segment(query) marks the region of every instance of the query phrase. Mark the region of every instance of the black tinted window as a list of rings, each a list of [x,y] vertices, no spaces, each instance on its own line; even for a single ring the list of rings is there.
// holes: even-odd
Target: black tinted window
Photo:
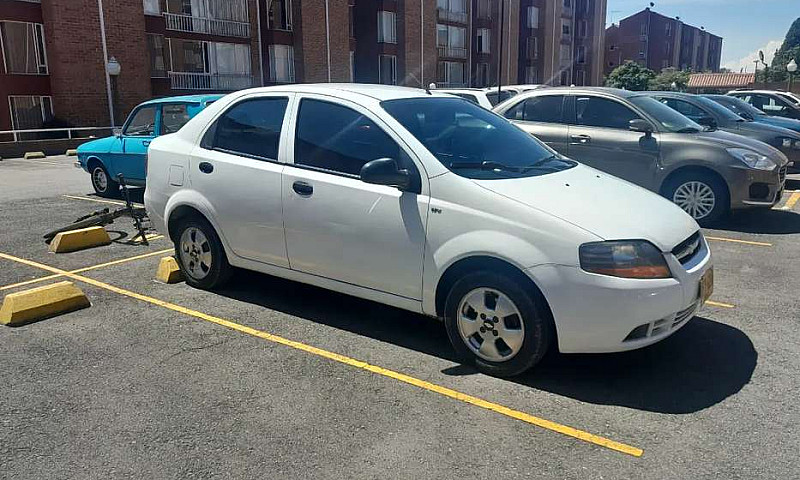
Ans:
[[[470,101],[475,104],[479,104],[477,97],[475,95],[460,93],[455,93],[454,95],[458,96],[467,100]]]
[[[519,103],[505,113],[505,117],[514,120],[520,120],[536,122],[553,123],[563,123],[563,95],[556,96],[543,96],[530,98]]]
[[[587,126],[602,127],[620,129],[628,129],[630,120],[641,118],[637,114],[627,107],[615,101],[598,97],[578,96],[576,99],[576,110],[577,124]]]
[[[401,162],[399,147],[380,127],[363,115],[347,107],[323,101],[304,99],[301,103],[298,116],[295,147],[295,164],[311,166],[346,174],[359,176],[362,166],[367,162],[382,158],[393,158]]]
[[[287,98],[276,97],[247,100],[235,105],[218,120],[213,147],[227,151],[271,159],[277,159],[280,135],[285,112],[288,102]]]
[[[188,122],[190,118],[186,104],[170,104],[162,106],[161,130],[161,134],[175,133],[184,125]]]
[[[495,90],[494,90],[486,94],[488,99],[493,106],[498,104],[508,99],[515,95],[516,93],[504,90],[499,93]]]
[[[664,98],[660,101],[685,116],[696,121],[709,115],[699,108],[685,101],[669,98]]]

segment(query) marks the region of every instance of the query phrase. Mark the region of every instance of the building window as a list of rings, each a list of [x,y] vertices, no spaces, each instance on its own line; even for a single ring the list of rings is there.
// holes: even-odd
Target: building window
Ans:
[[[6,74],[48,74],[48,66],[44,40],[43,24],[2,21],[0,25],[0,37],[2,44]]]
[[[53,118],[52,98],[49,96],[8,96],[12,125],[12,129],[16,130],[33,129],[41,128]]]
[[[478,63],[476,66],[476,86],[483,87],[490,85],[489,80],[489,63]]]
[[[669,21],[665,26],[665,32],[666,36],[671,36],[672,32],[672,25]]]
[[[455,13],[466,13],[466,0],[437,0],[437,8],[443,10]]]
[[[563,0],[563,5],[564,9],[571,9],[572,7],[572,0]]]
[[[247,0],[166,0],[166,12],[190,16],[199,18],[203,18],[241,22],[249,22],[249,18]],[[277,0],[272,3],[281,3],[287,2],[290,0]],[[198,28],[194,28],[190,31],[198,30]],[[151,1],[155,2],[155,0],[146,0],[146,2]]]
[[[293,47],[289,45],[269,45],[270,74],[270,82],[290,83],[295,81],[294,60],[294,56]]]
[[[588,14],[591,13],[591,0],[580,0],[579,7],[580,5],[580,10]]]
[[[644,51],[640,51],[639,53],[639,57],[642,58],[646,57],[645,56],[645,52]]]
[[[491,30],[487,28],[478,28],[477,31],[477,51],[480,53],[490,53],[490,44]]]
[[[538,72],[536,66],[527,66],[525,69],[525,84],[538,84],[539,80],[538,79]]]
[[[588,21],[586,20],[579,20],[578,23],[578,37],[581,38],[586,38],[588,35]]]
[[[439,56],[461,58],[466,58],[467,54],[466,47],[466,28],[449,25],[437,24],[437,44]]]
[[[616,45],[610,45],[609,48],[610,51],[613,51],[617,49]]]
[[[567,19],[562,19],[562,35],[566,36],[570,36],[572,31],[571,26],[571,20]]]
[[[465,75],[464,77],[465,64],[461,62],[443,61],[439,61],[437,67],[437,82],[449,86],[463,86],[465,83]]]
[[[532,6],[527,7],[527,28],[538,28],[539,22],[539,11],[538,7]]]
[[[160,0],[143,0],[143,5],[145,15],[160,15]]]
[[[491,19],[491,0],[478,0],[478,18],[485,19]]]
[[[272,0],[270,6],[268,13],[268,28],[278,30],[292,30],[292,15],[291,0]]]
[[[569,67],[572,63],[572,50],[570,46],[571,45],[563,44],[560,47],[560,65],[564,67]]]
[[[354,68],[355,66],[354,55],[354,51],[351,50],[349,53],[349,64],[350,82],[354,82],[355,80],[355,72]]]
[[[527,59],[532,60],[538,60],[538,37],[528,37],[526,40],[526,55]]]
[[[585,86],[586,84],[586,71],[584,70],[576,70],[574,73],[574,81],[575,85],[580,86]]]
[[[397,85],[396,56],[394,55],[379,55],[378,63],[379,71],[379,83],[384,84],[393,85]]]
[[[153,34],[147,34],[147,43],[150,60],[151,78],[160,78],[167,77],[167,67],[165,43],[163,35]]]
[[[642,23],[641,26],[641,33],[642,35],[646,35],[648,32],[648,26],[646,23]]]
[[[397,43],[396,38],[396,23],[395,12],[389,11],[378,11],[378,43]]]
[[[586,62],[586,46],[580,44],[577,48],[576,63],[579,64],[585,64]]]

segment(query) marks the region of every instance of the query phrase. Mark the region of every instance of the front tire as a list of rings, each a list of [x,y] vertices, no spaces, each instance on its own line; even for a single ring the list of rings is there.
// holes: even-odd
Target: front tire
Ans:
[[[92,167],[90,171],[92,185],[97,195],[103,197],[114,198],[119,196],[119,191],[120,187],[119,183],[113,180],[101,163],[95,163]]]
[[[696,172],[688,174],[682,174],[670,180],[665,186],[664,193],[666,197],[690,215],[702,226],[708,226],[719,220],[729,213],[730,207],[730,200],[727,188],[723,180],[713,175],[703,172]]]
[[[449,293],[445,305],[445,324],[449,338],[458,356],[477,367],[479,371],[493,376],[504,377],[517,375],[533,367],[545,354],[552,338],[552,325],[540,300],[516,282],[506,276],[485,271],[480,271],[464,276],[454,284]]]
[[[190,217],[181,221],[177,229],[175,237],[175,257],[187,284],[196,288],[207,290],[220,288],[229,280],[232,273],[232,268],[228,262],[223,246],[216,232],[209,222],[203,218],[197,217]]]

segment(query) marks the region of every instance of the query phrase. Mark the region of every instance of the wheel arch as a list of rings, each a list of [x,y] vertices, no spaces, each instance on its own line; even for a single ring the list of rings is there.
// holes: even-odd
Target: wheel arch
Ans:
[[[102,166],[108,173],[108,168],[102,160],[96,155],[92,155],[88,157],[87,156],[87,160],[86,164],[89,171],[91,174],[91,170],[96,166]],[[109,174],[110,176],[110,171]]]
[[[673,180],[683,175],[689,175],[698,173],[712,176],[718,179],[724,187],[726,191],[728,201],[730,204],[730,188],[724,176],[712,168],[702,165],[686,165],[677,168],[669,173],[662,182],[659,188],[659,192],[662,196],[667,197],[667,189]]]

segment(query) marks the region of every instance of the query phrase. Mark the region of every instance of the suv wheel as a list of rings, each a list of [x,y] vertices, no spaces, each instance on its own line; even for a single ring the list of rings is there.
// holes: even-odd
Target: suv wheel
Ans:
[[[729,211],[729,199],[724,182],[712,175],[699,172],[697,173],[680,175],[669,182],[665,189],[666,197],[681,208],[703,226],[709,225],[723,217]]]
[[[482,372],[496,376],[511,376],[519,374],[535,365],[544,355],[551,341],[551,324],[535,298],[508,277],[484,271],[467,275],[455,283],[448,295],[445,306],[445,323],[449,338],[458,355],[466,361],[474,364]]]
[[[105,168],[100,164],[96,164],[91,170],[91,180],[93,188],[98,195],[104,197],[115,197],[118,195],[120,186],[117,182],[112,179]]]
[[[232,268],[229,264],[221,242],[214,229],[207,220],[197,217],[191,217],[181,221],[176,232],[175,255],[182,273],[186,279],[186,283],[194,287],[207,290],[218,288],[224,285],[231,276]]]

